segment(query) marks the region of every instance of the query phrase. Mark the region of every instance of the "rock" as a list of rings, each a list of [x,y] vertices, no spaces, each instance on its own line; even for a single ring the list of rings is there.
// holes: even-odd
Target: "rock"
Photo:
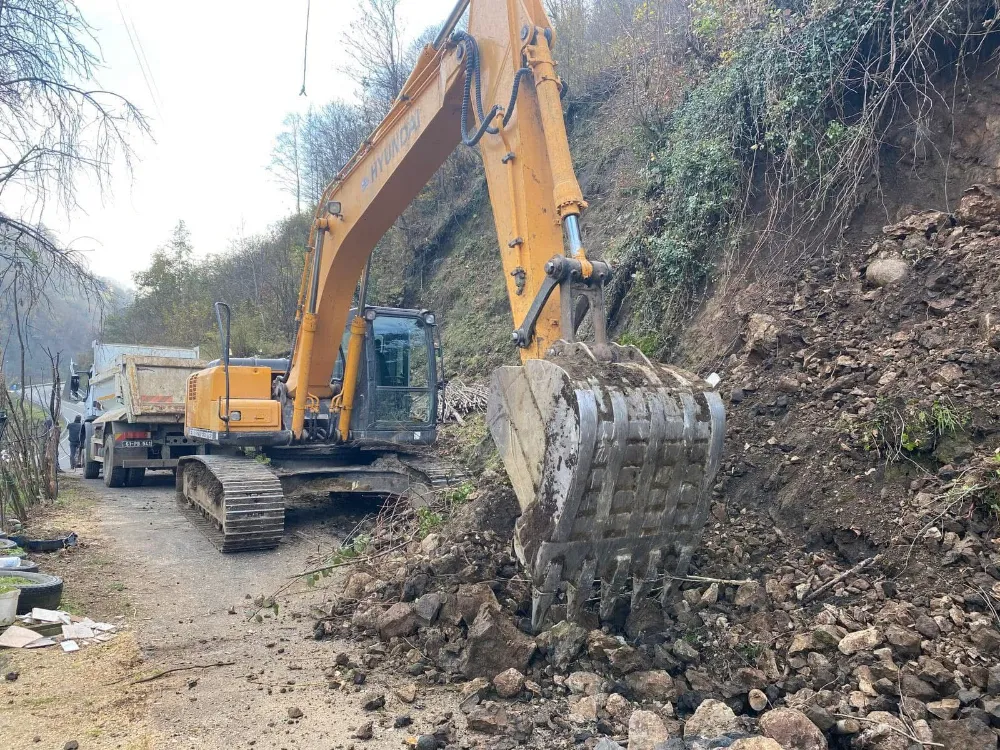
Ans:
[[[420,543],[419,547],[421,552],[425,554],[430,554],[441,546],[442,540],[443,542],[441,535],[432,532],[425,537]]]
[[[603,681],[603,677],[591,672],[579,671],[571,674],[566,678],[565,683],[566,687],[574,694],[593,695],[600,691],[600,687]]]
[[[503,698],[511,698],[519,694],[523,688],[525,683],[525,676],[518,670],[511,668],[497,675],[493,679],[493,683],[498,695]]]
[[[643,700],[670,701],[676,699],[677,695],[673,680],[668,672],[662,670],[635,672],[626,676],[625,681],[636,698]]]
[[[298,707],[294,706],[287,709],[287,715],[289,719],[298,719],[303,717],[303,711]]]
[[[991,628],[983,628],[971,636],[972,641],[984,655],[991,656],[1000,653],[1000,633]]]
[[[393,728],[403,728],[411,725],[413,720],[411,716],[407,715],[400,715],[395,717],[393,724]]]
[[[490,604],[499,607],[496,597],[491,588],[485,582],[475,584],[464,584],[460,586],[456,595],[458,613],[468,626],[472,626],[483,604]]]
[[[506,733],[508,725],[508,716],[505,709],[501,706],[496,704],[490,704],[478,707],[469,714],[467,724],[470,730],[491,734]]]
[[[436,621],[447,596],[440,592],[431,592],[419,597],[413,604],[413,611],[419,622],[419,626],[424,627],[431,625]]]
[[[838,645],[838,650],[844,654],[850,656],[862,651],[870,651],[882,642],[882,633],[876,628],[872,627],[867,629],[853,632],[845,635]]]
[[[564,620],[538,636],[535,641],[539,649],[548,656],[550,660],[557,668],[564,669],[576,658],[587,639],[587,631],[579,625]]]
[[[898,653],[905,657],[912,657],[919,656],[920,652],[920,635],[914,631],[899,625],[894,624],[888,626],[885,630],[885,639],[894,649]]]
[[[898,689],[900,694],[906,696],[926,701],[935,699],[939,696],[937,690],[934,686],[912,674],[906,673],[899,678],[899,682]]]
[[[997,744],[997,738],[993,731],[984,723],[978,719],[970,718],[951,721],[943,721],[935,722],[932,726],[933,740],[939,743],[945,748],[953,748],[957,750],[996,750]]]
[[[593,750],[624,750],[621,745],[607,737],[602,737],[594,746]]]
[[[666,742],[670,737],[664,723],[656,713],[644,710],[636,710],[631,714],[628,727],[628,750],[655,750],[658,744]]]
[[[954,213],[956,218],[960,223],[974,227],[979,227],[1000,218],[1000,196],[995,188],[979,184],[975,184],[965,190]]]
[[[620,723],[627,723],[633,709],[632,704],[620,694],[616,693],[612,693],[608,697],[605,703],[605,710],[612,719]]]
[[[417,687],[415,683],[409,683],[407,684],[395,689],[394,693],[399,700],[407,704],[412,703],[416,700],[417,694]]]
[[[379,620],[383,612],[377,605],[356,610],[352,616],[351,621],[352,627],[358,630],[365,631],[375,630]]]
[[[810,651],[813,647],[813,638],[811,633],[797,633],[792,636],[792,641],[787,651],[787,656],[792,656]]]
[[[836,648],[845,636],[844,631],[836,626],[828,624],[820,624],[812,631],[812,640],[814,647],[821,650]]]
[[[748,694],[747,700],[752,710],[759,712],[764,710],[768,705],[769,701],[765,693],[758,689],[751,689]]]
[[[432,734],[424,734],[417,737],[415,744],[415,750],[437,750],[439,745],[437,737]]]
[[[991,695],[1000,695],[1000,663],[990,668],[988,673],[987,690]]]
[[[750,737],[736,740],[729,747],[730,750],[785,750],[781,745],[771,738],[763,737]]]
[[[777,348],[778,327],[775,318],[770,315],[762,313],[753,313],[748,316],[745,338],[747,350],[761,356],[767,356],[774,353]]]
[[[587,635],[586,647],[588,655],[594,659],[606,659],[609,653],[622,647],[624,643],[616,638],[599,630],[590,630]]]
[[[960,701],[954,698],[947,698],[926,704],[926,711],[938,719],[947,720],[953,719],[961,706]]]
[[[836,723],[835,719],[831,713],[824,707],[817,705],[808,705],[802,710],[806,716],[820,731],[825,732],[830,730]]]
[[[359,727],[353,736],[355,739],[364,740],[370,740],[374,735],[374,722],[368,721]]]
[[[79,746],[78,741],[74,740],[70,740],[65,743],[63,750],[78,750]]]
[[[910,270],[910,264],[900,256],[893,255],[873,260],[868,266],[865,273],[866,279],[876,286],[881,287],[899,283],[906,278]]]
[[[362,706],[365,711],[372,711],[382,709],[386,703],[385,695],[381,692],[367,694],[363,699]]]
[[[717,582],[713,582],[707,588],[700,598],[699,602],[700,606],[705,607],[712,606],[718,602],[719,594],[719,585]]]
[[[739,585],[734,596],[734,604],[738,607],[747,607],[751,606],[760,598],[761,586],[757,581],[750,581]]]
[[[696,662],[700,657],[698,650],[688,641],[684,639],[676,639],[672,647],[672,650],[675,656],[683,662],[688,663]]]
[[[845,719],[838,719],[833,728],[834,733],[841,736],[858,734],[861,730],[861,724],[858,720],[850,718]]]
[[[460,692],[463,699],[467,698],[472,695],[476,695],[481,698],[487,694],[491,682],[484,678],[478,677],[461,685]]]
[[[940,634],[940,629],[936,622],[930,617],[926,615],[920,615],[916,618],[914,627],[923,637],[932,640],[937,638]]]
[[[570,713],[578,722],[585,723],[596,722],[598,717],[598,713],[600,706],[600,702],[597,695],[587,695],[585,696],[577,696],[570,699],[569,703]]]
[[[817,726],[802,712],[792,708],[778,708],[763,714],[760,719],[760,730],[763,735],[776,741],[787,750],[826,750],[828,746],[826,738]]]
[[[401,637],[410,635],[417,631],[418,619],[411,603],[397,602],[378,618],[377,627],[380,637],[384,640],[388,640],[394,637]]]
[[[346,599],[360,600],[368,591],[370,586],[375,583],[376,579],[368,573],[364,572],[354,572],[347,580],[343,590],[343,593]]]
[[[648,666],[647,661],[638,650],[629,646],[623,646],[608,653],[608,659],[613,669],[622,674],[627,674],[631,672],[641,670],[644,666]]]
[[[458,668],[465,677],[483,676],[489,678],[509,668],[524,672],[536,648],[535,642],[519,630],[505,617],[501,613],[498,606],[484,604],[468,631],[466,645]]]
[[[715,737],[737,730],[739,726],[734,712],[728,705],[720,701],[712,699],[707,699],[701,703],[685,724],[683,732],[685,738],[692,736]]]

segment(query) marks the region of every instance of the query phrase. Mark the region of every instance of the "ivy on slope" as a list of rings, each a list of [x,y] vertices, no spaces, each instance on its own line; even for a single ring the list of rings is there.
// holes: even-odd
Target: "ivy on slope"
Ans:
[[[997,15],[996,3],[977,0],[833,0],[829,2],[761,2],[752,17],[734,29],[707,12],[725,7],[724,1],[699,0],[693,7],[692,34],[713,36],[703,46],[717,45],[714,64],[671,114],[650,129],[647,174],[648,211],[645,222],[625,246],[609,291],[609,313],[627,318],[625,337],[644,341],[644,350],[661,355],[675,340],[682,322],[697,306],[722,266],[739,262],[737,251],[747,239],[752,217],[755,236],[793,236],[804,231],[827,237],[838,232],[878,173],[886,131],[895,118],[927,119],[933,107],[947,106],[947,97],[936,88],[994,50],[993,23]]]

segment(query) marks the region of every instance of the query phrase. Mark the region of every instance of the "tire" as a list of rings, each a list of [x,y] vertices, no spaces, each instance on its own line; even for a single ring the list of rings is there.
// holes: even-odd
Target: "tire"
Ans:
[[[8,569],[13,572],[26,572],[35,573],[39,572],[39,565],[36,563],[22,558],[20,564],[17,568]]]
[[[17,608],[17,614],[27,614],[35,607],[50,609],[58,609],[63,589],[63,582],[61,578],[47,574],[24,572],[17,569],[0,571],[0,585],[5,577],[17,577],[31,580],[32,584],[19,585],[20,592]]]
[[[101,465],[99,462],[86,460],[84,464],[83,476],[87,479],[96,479],[100,476]]]
[[[104,484],[110,488],[119,488],[125,486],[127,475],[127,470],[123,467],[113,467],[114,455],[114,439],[113,435],[109,435],[105,438],[104,461]]]
[[[138,487],[143,485],[146,470],[143,466],[136,468],[131,468],[126,470],[127,472],[125,484],[129,487]]]

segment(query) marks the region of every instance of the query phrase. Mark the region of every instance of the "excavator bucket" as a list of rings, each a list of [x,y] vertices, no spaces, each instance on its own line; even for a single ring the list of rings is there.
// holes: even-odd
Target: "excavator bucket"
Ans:
[[[698,542],[709,511],[709,490],[720,461],[726,415],[719,395],[697,376],[650,361],[635,348],[611,344],[612,362],[599,361],[585,344],[558,342],[545,359],[528,360],[523,366],[498,368],[493,374],[488,412],[489,426],[523,511],[515,530],[515,552],[533,580],[532,625],[536,632],[561,591],[566,595],[567,619],[576,619],[586,601],[598,596],[601,620],[610,619],[619,600],[630,591],[632,605],[648,595],[667,603],[673,578],[684,574]]]

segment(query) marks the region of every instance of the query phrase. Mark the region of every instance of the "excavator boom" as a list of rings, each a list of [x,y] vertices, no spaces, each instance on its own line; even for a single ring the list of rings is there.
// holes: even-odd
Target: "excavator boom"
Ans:
[[[500,368],[492,378],[488,423],[524,513],[516,528],[515,548],[535,584],[533,625],[539,628],[550,606],[564,595],[571,616],[599,591],[600,614],[607,619],[628,590],[634,600],[655,593],[665,601],[671,579],[685,570],[707,515],[707,492],[719,462],[725,417],[720,397],[698,377],[650,361],[637,350],[608,343],[602,289],[612,270],[605,262],[587,258],[579,219],[587,206],[574,172],[561,104],[564,88],[553,57],[557,36],[539,0],[462,0],[433,44],[426,46],[387,116],[325,190],[312,227],[299,300],[298,331],[287,371],[273,380],[273,396],[281,405],[280,425],[269,427],[299,444],[322,438],[333,443],[350,443],[356,436],[353,418],[364,347],[373,319],[365,305],[366,265],[378,241],[452,152],[463,144],[480,149],[513,319],[512,345],[519,349],[522,366]],[[256,429],[273,419],[274,409],[235,394],[245,413],[262,414]],[[336,430],[308,430],[307,423],[327,414]],[[577,342],[577,331],[589,312],[591,341]],[[348,320],[359,278],[362,287],[358,313]],[[230,408],[228,369],[226,406],[215,409],[224,417]],[[245,427],[226,419],[227,436]],[[458,21],[468,9],[467,30],[458,30]],[[346,329],[350,333],[347,347],[338,346]]]

